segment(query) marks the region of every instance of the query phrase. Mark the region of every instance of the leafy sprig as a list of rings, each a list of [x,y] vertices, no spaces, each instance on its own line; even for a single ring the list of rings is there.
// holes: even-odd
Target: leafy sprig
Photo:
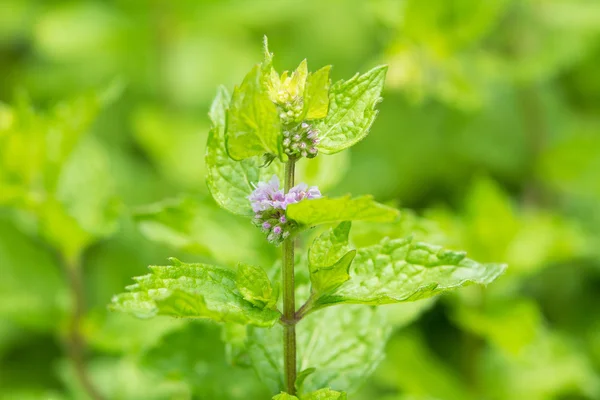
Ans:
[[[223,87],[219,88],[209,113],[212,125],[208,139],[206,157],[208,187],[217,204],[232,213],[246,217],[259,228],[271,244],[282,245],[282,261],[274,266],[255,266],[254,260],[239,263],[236,269],[206,264],[189,264],[173,259],[171,266],[151,266],[151,273],[137,278],[127,292],[114,297],[112,308],[142,317],[165,315],[193,319],[207,319],[227,323],[226,335],[238,359],[246,358],[275,395],[274,399],[345,399],[347,390],[355,390],[355,384],[368,375],[381,360],[390,325],[378,308],[364,307],[420,300],[471,284],[486,285],[496,279],[507,266],[500,264],[482,264],[468,258],[466,254],[415,240],[410,233],[397,237],[387,237],[369,246],[354,246],[350,235],[353,221],[387,223],[399,220],[400,210],[376,202],[371,196],[330,198],[308,182],[294,186],[297,163],[304,158],[309,163],[347,149],[366,137],[377,115],[376,105],[380,102],[387,66],[378,66],[365,73],[332,84],[329,77],[331,66],[326,66],[311,74],[305,59],[293,72],[277,73],[265,38],[264,61],[253,68],[231,94]],[[305,252],[296,252],[296,237],[320,225],[334,226],[317,236]],[[330,312],[327,307],[344,304],[342,311]],[[407,320],[419,313],[407,310]],[[296,300],[303,302],[296,308]]]

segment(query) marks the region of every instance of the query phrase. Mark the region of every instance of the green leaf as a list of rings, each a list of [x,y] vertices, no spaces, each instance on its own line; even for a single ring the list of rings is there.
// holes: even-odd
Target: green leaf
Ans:
[[[261,85],[261,65],[256,65],[246,77],[240,86],[234,89],[227,115],[227,122],[225,132],[225,138],[227,153],[235,160],[241,160],[266,153],[271,153],[281,158],[282,154],[281,129],[277,108]]]
[[[384,358],[385,346],[391,330],[387,323],[387,319],[384,312],[380,309],[357,305],[325,310],[321,313],[310,315],[304,319],[298,326],[299,368],[303,370],[311,367],[316,369],[315,373],[310,375],[305,379],[304,386],[306,391],[315,390],[325,387],[343,388],[349,392],[357,390]]]
[[[77,225],[82,231],[82,236],[88,236],[89,239],[81,238],[90,243],[113,234],[117,228],[117,222],[121,209],[120,201],[116,197],[116,189],[111,169],[111,161],[107,149],[92,137],[86,137],[79,143],[63,166],[57,181],[56,198],[64,209],[65,214],[73,218]],[[73,237],[66,235],[60,238],[60,247],[69,246]],[[57,235],[49,234],[47,239],[51,241],[57,239]],[[74,249],[74,252],[82,252],[84,248]],[[44,224],[49,227],[49,223]]]
[[[131,313],[141,318],[146,318],[161,315],[195,319],[200,318],[208,318],[220,322],[232,322],[262,326],[272,326],[280,316],[280,312],[267,308],[259,308],[245,299],[238,291],[235,272],[225,268],[204,264],[188,264],[172,258],[172,266],[150,266],[151,273],[146,275],[135,278],[136,283],[127,287],[128,292],[113,297],[112,309]]]
[[[283,392],[273,397],[272,400],[299,400],[298,397],[291,395]]]
[[[337,288],[350,278],[348,271],[356,255],[356,250],[352,250],[344,255],[341,259],[331,266],[329,267],[315,268],[310,270],[313,289],[317,296],[321,296]]]
[[[352,225],[350,221],[346,221],[341,223],[336,227],[325,232],[314,240],[308,252],[308,258],[310,269],[326,268],[334,264],[350,250],[348,242],[350,231]]]
[[[171,379],[165,378],[160,379],[155,375],[149,374],[147,369],[140,368],[138,360],[134,357],[128,356],[121,357],[95,357],[86,364],[88,375],[93,385],[99,390],[101,398],[112,399],[144,400],[187,399],[192,398],[188,385],[181,382],[175,382]],[[69,395],[63,399],[78,399],[87,400],[91,399],[88,390],[83,386],[73,363],[65,358],[54,364],[54,368],[64,388]],[[59,398],[49,397],[45,393],[31,399],[42,400],[40,399],[57,400]],[[24,400],[28,399],[19,396],[18,398]]]
[[[307,82],[308,73],[307,60],[303,59],[299,65],[286,82],[283,82],[284,89],[289,92],[292,98],[298,97],[305,93],[305,89]]]
[[[78,258],[83,250],[97,239],[107,236],[115,230],[118,213],[118,203],[115,199],[110,157],[102,144],[88,135],[99,112],[106,101],[102,95],[93,93],[73,100],[59,103],[44,113],[36,113],[27,98],[21,98],[14,107],[5,109],[0,112],[5,120],[0,127],[0,198],[0,202],[25,210],[37,219],[40,235],[59,251],[60,255],[71,263]]]
[[[15,323],[31,330],[46,331],[54,331],[57,323],[66,319],[68,314],[69,294],[68,288],[55,255],[39,242],[26,236],[18,228],[3,217],[0,217],[0,278],[0,319]]]
[[[164,316],[150,319],[140,319],[128,314],[120,313],[107,313],[105,309],[96,309],[87,315],[83,325],[83,331],[86,341],[91,348],[110,354],[137,354],[146,349],[157,345],[165,335],[183,326],[187,322],[182,319],[176,319]]]
[[[220,127],[224,129],[226,123],[227,113],[231,99],[231,95],[226,87],[222,85],[220,85],[217,90],[217,93],[211,104],[208,115],[212,123],[213,127]]]
[[[224,136],[226,111],[229,104],[229,95],[224,87],[220,87],[209,114],[214,125],[209,134],[205,159],[206,165],[208,171],[207,178],[208,187],[214,199],[219,205],[232,213],[249,216],[253,214],[247,197],[254,189],[252,184],[261,181],[268,181],[272,175],[283,176],[283,165],[276,160],[268,166],[261,168],[262,159],[258,157],[251,157],[238,162],[231,159],[227,153]]]
[[[337,227],[326,232],[314,240],[310,248],[308,257],[310,278],[313,292],[319,296],[338,287],[350,278],[348,270],[356,254],[356,250],[350,250],[348,243],[348,239],[351,226],[351,222],[343,222]]]
[[[318,299],[314,304],[315,309],[331,305],[343,303],[371,304],[376,305],[417,300],[433,296],[442,292],[471,284],[489,284],[505,271],[506,266],[501,264],[480,264],[466,257],[464,252],[456,252],[432,245],[414,241],[410,238],[390,240],[385,238],[380,244],[359,250],[349,271],[350,279],[331,293]]]
[[[326,66],[313,73],[309,74],[306,82],[306,86],[304,94],[304,111],[306,120],[312,120],[325,118],[327,116],[329,108],[329,95],[330,83],[329,74],[332,66]]]
[[[299,398],[288,394],[283,392],[277,395],[272,398],[274,400],[347,400],[347,395],[343,392],[339,392],[332,390],[328,388],[325,388],[303,395]]]
[[[263,48],[264,60],[262,64],[262,67],[267,69],[272,67],[273,59],[273,55],[274,54],[269,51],[268,42],[268,38],[265,34],[263,37]]]
[[[386,341],[391,330],[386,319],[384,309],[357,305],[326,309],[306,317],[297,325],[298,367],[300,371],[315,368],[315,372],[305,377],[303,388],[308,392],[326,387],[343,388],[349,392],[355,391],[373,371],[384,357]],[[276,325],[269,329],[249,328],[248,352],[255,369],[262,381],[266,383],[273,392],[283,389],[282,326]]]
[[[463,330],[471,332],[486,339],[490,343],[501,349],[508,355],[517,356],[535,341],[539,336],[543,328],[541,313],[536,303],[526,299],[496,300],[482,307],[475,307],[464,304],[460,304],[454,309],[453,318]]]
[[[90,129],[102,106],[102,98],[97,94],[93,93],[58,103],[45,113],[37,113],[27,97],[21,95],[14,107],[6,107],[1,113],[6,115],[5,121],[0,128],[0,184],[10,183],[22,186],[29,191],[45,191],[52,192],[56,187],[62,167],[78,144],[80,140]]]
[[[49,245],[58,250],[69,266],[74,267],[78,265],[78,261],[84,249],[89,246],[94,242],[94,236],[82,228],[78,222],[69,212],[63,204],[54,197],[49,197],[41,204],[36,206],[33,210],[34,215],[39,218],[39,234]]]
[[[290,76],[288,71],[284,71],[280,76],[272,67],[272,54],[268,53],[268,49],[265,49],[265,60],[263,64],[263,75],[267,82],[267,88],[271,101],[277,104],[282,105],[289,101],[295,102],[299,99],[301,100],[304,93],[307,81],[308,71],[306,58],[301,62],[295,71],[294,70]]]
[[[211,201],[204,201],[189,197],[169,199],[153,204],[136,208],[133,214],[133,218],[142,234],[152,241],[163,243],[173,248],[200,255],[210,257],[218,262],[232,266],[237,264],[240,259],[248,259],[271,263],[272,254],[271,247],[266,244],[262,236],[246,219],[230,214],[224,210],[219,208]],[[232,240],[232,232],[236,232],[237,236],[236,241]]]
[[[325,119],[315,125],[319,131],[321,140],[318,149],[325,154],[332,154],[343,150],[354,145],[366,136],[377,114],[375,107],[381,100],[381,95],[388,66],[378,66],[362,75],[356,74],[351,80],[335,82],[329,92],[329,111]]]
[[[304,201],[288,205],[286,213],[287,217],[295,221],[302,226],[309,227],[321,224],[334,223],[353,220],[367,220],[377,222],[386,222],[394,220],[399,214],[397,210],[383,205],[374,201],[371,196],[364,196],[352,199],[348,196],[337,198],[323,198]]]
[[[346,400],[347,396],[345,392],[340,392],[332,390],[328,388],[324,388],[308,394],[301,396],[301,400]]]
[[[260,308],[268,308],[273,309],[278,299],[277,293],[275,293],[271,285],[269,278],[266,273],[262,268],[241,263],[239,263],[236,279],[236,284],[239,291],[245,300]]]
[[[229,364],[244,367],[251,367],[247,353],[246,348],[247,330],[247,326],[234,323],[226,323],[222,325],[221,335],[221,339],[225,344],[225,356]]]
[[[192,389],[198,399],[240,400],[255,399],[265,399],[269,397],[269,393],[251,370],[230,365],[225,356],[224,346],[220,338],[218,326],[206,323],[187,323],[182,328],[167,335],[158,343],[143,354],[141,358],[141,364],[154,375],[171,381],[184,383]]]
[[[299,393],[304,393],[304,382],[308,376],[309,376],[315,372],[317,370],[314,368],[308,368],[306,369],[298,372],[297,375],[295,383],[296,391]]]
[[[429,214],[445,229],[447,238],[452,240],[452,246],[464,248],[475,258],[485,260],[505,260],[511,267],[509,271],[510,276],[529,275],[554,263],[570,260],[574,257],[583,257],[593,246],[586,245],[587,239],[575,222],[564,215],[548,210],[529,207],[517,209],[510,196],[493,180],[482,178],[475,181],[467,195],[463,215],[458,219],[453,212],[444,209],[432,210]]]

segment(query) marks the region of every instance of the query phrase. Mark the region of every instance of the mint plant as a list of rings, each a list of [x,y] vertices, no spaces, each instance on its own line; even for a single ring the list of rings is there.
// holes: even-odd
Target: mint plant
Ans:
[[[45,280],[48,276],[38,264],[27,266],[32,280],[48,284],[52,293],[41,317],[17,306],[15,312],[48,321],[43,323],[60,338],[70,363],[70,372],[89,398],[96,400],[104,398],[90,376],[87,359],[88,345],[83,326],[87,310],[84,281],[83,256],[88,248],[113,234],[117,228],[121,205],[115,194],[114,183],[110,175],[108,154],[101,142],[90,134],[95,121],[103,109],[113,102],[120,90],[117,84],[102,92],[94,92],[58,103],[44,112],[35,109],[26,95],[20,95],[13,106],[0,105],[0,208],[6,208],[27,234],[37,240],[51,255],[49,263],[63,273],[63,284],[69,293],[65,293]],[[4,291],[2,296],[19,305],[15,299],[28,299],[21,286],[13,291]],[[1,274],[9,281],[12,274],[9,268]],[[21,300],[23,305],[36,302]],[[60,304],[65,294],[66,305]]]
[[[272,245],[281,247],[281,260],[273,266],[257,266],[250,260],[240,260],[236,269],[202,263],[186,263],[173,258],[169,266],[151,266],[149,274],[135,278],[135,283],[113,299],[112,308],[146,318],[161,315],[193,319],[209,319],[222,323],[231,358],[238,364],[251,364],[263,382],[268,385],[277,399],[343,399],[380,363],[389,331],[385,316],[372,306],[416,301],[471,284],[489,284],[507,268],[502,264],[481,264],[467,258],[465,254],[415,240],[412,236],[385,237],[378,243],[362,247],[352,244],[352,221],[387,223],[399,220],[400,210],[377,202],[371,196],[330,198],[309,182],[296,183],[296,165],[343,151],[365,138],[377,115],[376,105],[380,102],[387,68],[381,65],[363,74],[330,84],[330,65],[310,73],[304,60],[294,72],[277,73],[265,39],[264,61],[253,68],[231,95],[225,87],[220,87],[209,113],[213,125],[208,138],[206,158],[208,187],[215,201],[226,210],[248,218]],[[326,226],[314,235],[313,227]]]

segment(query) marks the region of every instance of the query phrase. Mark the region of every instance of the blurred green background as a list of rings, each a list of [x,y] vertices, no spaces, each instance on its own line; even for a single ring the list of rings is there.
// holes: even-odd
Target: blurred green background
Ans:
[[[83,271],[86,306],[82,326],[91,378],[107,399],[270,399],[252,371],[228,366],[218,326],[163,319],[144,321],[106,311],[110,299],[150,264],[163,263],[169,255],[186,261],[212,260],[228,266],[240,261],[271,265],[277,254],[248,223],[217,209],[208,194],[204,180],[204,150],[209,124],[206,113],[219,83],[232,87],[262,56],[262,35],[267,34],[278,70],[291,69],[306,57],[312,70],[331,63],[334,81],[383,63],[390,64],[383,104],[369,137],[344,155],[322,159],[321,170],[305,168],[305,179],[329,194],[374,194],[378,200],[416,209],[421,219],[407,213],[409,231],[452,248],[467,250],[475,260],[509,263],[509,271],[487,289],[470,288],[418,306],[411,318],[399,317],[386,350],[386,359],[350,399],[471,400],[589,400],[600,399],[600,2],[596,0],[307,0],[303,1],[133,0],[60,1],[1,0],[0,11],[0,399],[87,399],[63,351],[73,305],[66,271]]]

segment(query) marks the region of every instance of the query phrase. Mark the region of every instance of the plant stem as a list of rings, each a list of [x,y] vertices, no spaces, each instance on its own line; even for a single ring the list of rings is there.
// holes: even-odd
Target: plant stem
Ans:
[[[315,299],[312,293],[311,294],[307,301],[296,311],[295,316],[295,320],[298,322],[303,319],[306,315],[312,311],[313,311],[313,304],[315,300]]]
[[[284,335],[283,334],[284,368],[287,394],[296,395],[295,384],[297,372],[296,359],[296,331],[295,329],[297,321],[295,317],[295,294],[294,271],[294,252],[295,238],[289,237],[284,240],[282,247],[283,249],[283,263],[282,276],[283,298],[283,315],[282,319]],[[295,166],[295,159],[290,159],[285,166],[285,173],[284,190],[286,194],[294,184]]]
[[[78,380],[90,398],[94,400],[103,400],[103,398],[97,390],[89,377],[87,367],[84,358],[86,344],[81,332],[81,322],[84,314],[85,306],[84,286],[81,266],[76,263],[65,263],[68,280],[73,300],[73,308],[69,327],[67,343],[67,351]]]

